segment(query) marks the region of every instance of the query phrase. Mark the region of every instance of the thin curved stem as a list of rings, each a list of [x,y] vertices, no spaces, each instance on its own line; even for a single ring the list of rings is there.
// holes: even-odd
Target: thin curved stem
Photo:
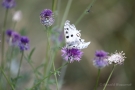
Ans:
[[[52,11],[54,12],[56,8],[57,4],[57,0],[52,0]]]
[[[93,0],[89,5],[84,11],[81,15],[77,20],[75,23],[75,25],[79,23],[86,13],[88,9],[90,10],[93,5],[94,4],[96,0]]]
[[[102,70],[98,69],[98,74],[96,82],[96,85],[94,90],[97,90],[98,82],[99,82],[100,72]]]
[[[73,0],[68,0],[68,1],[65,12],[64,13],[60,26],[60,30],[61,30],[67,17],[69,11],[72,1]]]
[[[22,53],[20,61],[18,73],[17,72],[17,77],[16,78],[18,79],[20,73],[20,69],[22,62],[24,54],[24,51],[22,51]],[[16,87],[17,80],[16,79],[15,86]]]
[[[111,77],[116,65],[114,63],[112,70],[110,74],[104,87],[103,90],[105,90],[108,83]]]
[[[10,71],[12,59],[14,50],[14,47],[11,47],[11,52],[10,56],[9,60],[10,58],[9,63],[9,68],[8,66],[9,72],[9,78],[10,76]]]
[[[22,53],[20,61],[19,68],[17,76],[17,79],[19,77],[21,65],[22,63],[24,52],[23,50]]]
[[[4,20],[4,22],[2,30],[2,39],[1,52],[1,62],[2,60],[1,65],[3,69],[4,67],[4,47],[5,35],[5,31],[7,19],[8,13],[8,9],[6,9]]]
[[[11,87],[13,89],[11,90],[15,90],[12,84],[8,78],[7,77],[2,68],[0,67],[2,73]]]

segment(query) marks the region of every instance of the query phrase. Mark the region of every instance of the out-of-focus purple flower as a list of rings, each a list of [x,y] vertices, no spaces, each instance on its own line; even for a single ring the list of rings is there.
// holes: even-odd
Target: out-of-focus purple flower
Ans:
[[[28,50],[30,48],[29,45],[29,41],[28,37],[24,36],[22,36],[20,40],[19,45],[21,51]]]
[[[6,31],[6,36],[7,34],[8,38],[7,40],[10,46],[18,46],[20,40],[20,36],[19,33],[18,33],[14,31],[9,29],[9,30]]]
[[[16,3],[15,4],[15,0],[3,0],[2,5],[4,7],[8,9],[8,8],[12,8],[15,7]]]
[[[96,67],[101,68],[102,68],[108,65],[108,60],[107,62],[108,54],[108,53],[102,50],[98,51],[96,51],[94,61],[93,59],[93,63]]]
[[[80,61],[83,54],[83,53],[80,49],[72,48],[70,49],[66,47],[63,47],[62,50],[61,49],[63,59],[65,59],[65,60],[70,62],[70,63],[74,61]]]
[[[53,28],[54,33],[55,34],[51,36],[52,42],[56,44],[55,46],[60,46],[60,43],[61,45],[64,40],[64,34],[62,33],[65,33],[61,30],[57,28]]]
[[[40,14],[40,22],[44,25],[48,27],[52,25],[53,25],[54,22],[53,13],[50,9],[44,9]]]
[[[6,31],[6,35],[9,37],[13,36],[12,35],[13,30],[9,29]]]
[[[63,32],[64,34],[63,30],[62,33],[61,31],[58,38],[59,42],[62,42],[64,40],[64,36]]]

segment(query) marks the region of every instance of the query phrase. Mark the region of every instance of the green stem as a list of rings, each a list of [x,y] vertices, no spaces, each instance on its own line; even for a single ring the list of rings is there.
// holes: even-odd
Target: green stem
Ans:
[[[54,12],[56,8],[57,2],[57,0],[52,0],[52,11]]]
[[[18,73],[17,72],[17,77],[16,78],[18,79],[20,73],[20,69],[22,62],[24,54],[24,51],[22,51],[22,53],[20,61]],[[16,87],[17,80],[16,79],[15,86]]]
[[[13,55],[14,47],[11,47],[11,54],[9,60],[9,69],[8,67],[9,71],[9,76],[10,78],[10,73],[11,63]]]
[[[79,23],[86,13],[88,9],[90,10],[96,0],[93,0],[89,5],[84,11],[81,15],[77,20],[75,23],[76,26],[78,23]]]
[[[58,82],[56,74],[57,73],[54,73],[55,79],[56,84],[57,88],[57,90],[59,90],[58,86]],[[53,66],[54,72],[55,72],[55,66],[53,61]]]
[[[58,15],[60,12],[61,0],[58,0],[57,11]],[[57,25],[60,26],[60,18],[62,17],[57,17]]]
[[[15,90],[12,84],[8,78],[7,77],[2,68],[0,67],[2,73],[11,87],[13,89],[11,90]]]
[[[111,77],[113,72],[116,65],[114,63],[112,70],[110,74],[104,87],[103,90],[105,90],[108,83]]]
[[[48,38],[48,34],[47,35],[47,39],[46,48],[45,60],[48,60],[48,56],[49,44],[48,46],[49,43]],[[44,66],[44,76],[46,73],[46,63],[49,61],[47,61]],[[47,34],[48,33],[48,29],[46,26],[45,30],[46,29]]]
[[[24,54],[24,51],[22,51],[22,53],[20,61],[19,68],[17,76],[18,79],[20,72],[20,70],[21,66]]]
[[[35,85],[29,90],[32,90],[41,83],[47,78],[54,74],[55,73],[63,67],[67,65],[68,63],[69,62],[65,63],[64,65],[60,67],[56,70],[54,70],[56,71],[52,73],[45,77]]]
[[[97,90],[98,82],[99,82],[100,72],[102,70],[98,69],[98,74],[96,82],[96,85],[94,90]]]
[[[60,30],[62,30],[62,28],[66,19],[68,15],[69,10],[72,2],[72,0],[68,0],[68,1],[65,12],[64,13],[60,26]]]
[[[4,67],[4,46],[5,36],[5,32],[7,19],[8,13],[8,9],[6,9],[4,20],[4,22],[2,32],[2,43],[1,47],[2,45],[1,50],[1,65],[3,69]]]
[[[63,84],[64,78],[66,72],[67,66],[66,66],[62,68],[60,72],[62,73],[60,73],[59,82],[59,89],[61,90]],[[65,61],[64,62],[63,60],[62,65],[64,65]]]
[[[49,60],[50,56],[49,58],[51,46],[50,45],[50,30],[51,29],[47,28],[47,43],[46,54],[47,66],[45,63],[44,67],[45,73],[44,71],[44,76],[47,76],[49,72],[50,68],[49,67],[51,66],[50,62],[50,58]],[[45,87],[47,87],[48,86],[47,79],[45,82]]]
[[[50,46],[51,48],[50,43],[50,33],[48,29],[47,32],[47,48],[46,57],[46,61],[47,59],[49,63],[49,58]],[[48,66],[51,66],[48,64],[47,66],[45,75],[48,74]]]

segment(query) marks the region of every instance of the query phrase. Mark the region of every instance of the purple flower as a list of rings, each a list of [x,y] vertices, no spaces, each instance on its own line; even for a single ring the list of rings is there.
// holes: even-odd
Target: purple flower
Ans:
[[[53,15],[53,12],[49,9],[45,9],[41,12],[40,16],[44,18],[45,17],[49,17]]]
[[[80,49],[72,48],[70,49],[66,47],[63,47],[61,51],[62,52],[62,56],[65,60],[70,62],[70,63],[74,61],[80,61],[83,54],[83,53]]]
[[[18,46],[20,39],[20,35],[16,32],[12,30],[10,30],[10,29],[6,31],[6,36],[7,34],[8,38],[7,40],[10,46]]]
[[[108,60],[107,62],[108,54],[108,53],[102,50],[98,51],[96,51],[94,61],[93,59],[93,63],[96,67],[101,68],[102,68],[108,65]]]
[[[6,35],[9,37],[11,37],[13,30],[9,29],[6,31]]]
[[[22,36],[20,40],[19,45],[21,51],[28,50],[29,48],[29,41],[28,37],[24,36]]]
[[[15,4],[15,0],[3,0],[2,5],[4,7],[8,9],[8,8],[12,8],[15,7],[16,3]]]
[[[44,25],[48,27],[52,25],[54,23],[53,12],[49,9],[44,9],[40,14],[40,22]]]

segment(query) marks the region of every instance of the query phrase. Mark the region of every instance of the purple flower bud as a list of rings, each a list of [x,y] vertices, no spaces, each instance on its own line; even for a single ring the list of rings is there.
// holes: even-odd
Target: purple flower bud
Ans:
[[[93,63],[96,67],[101,68],[102,68],[108,65],[108,60],[107,62],[108,54],[108,53],[102,50],[98,51],[96,51],[94,61],[93,59]]]
[[[6,35],[9,37],[11,37],[13,30],[9,29],[6,31]]]
[[[61,51],[62,52],[62,56],[65,60],[70,62],[70,63],[74,61],[80,61],[83,54],[83,53],[80,49],[72,48],[70,49],[66,47],[63,47]]]
[[[29,48],[29,41],[28,37],[24,36],[22,36],[20,40],[19,46],[21,51],[28,50]]]
[[[53,15],[52,11],[49,9],[45,9],[41,12],[40,16],[44,18],[45,17],[49,17]]]
[[[15,0],[3,0],[2,5],[4,7],[8,9],[8,8],[12,8],[15,7],[16,3],[15,4]]]
[[[52,25],[53,25],[54,21],[53,14],[51,10],[49,9],[44,9],[40,14],[40,22],[44,25],[48,27]]]
[[[12,30],[10,30],[10,29],[6,31],[6,35],[8,36],[7,41],[8,42],[10,46],[18,46],[20,39],[20,35],[16,32]]]
[[[100,58],[105,57],[109,54],[108,53],[102,50],[98,51],[96,51],[95,56]]]

